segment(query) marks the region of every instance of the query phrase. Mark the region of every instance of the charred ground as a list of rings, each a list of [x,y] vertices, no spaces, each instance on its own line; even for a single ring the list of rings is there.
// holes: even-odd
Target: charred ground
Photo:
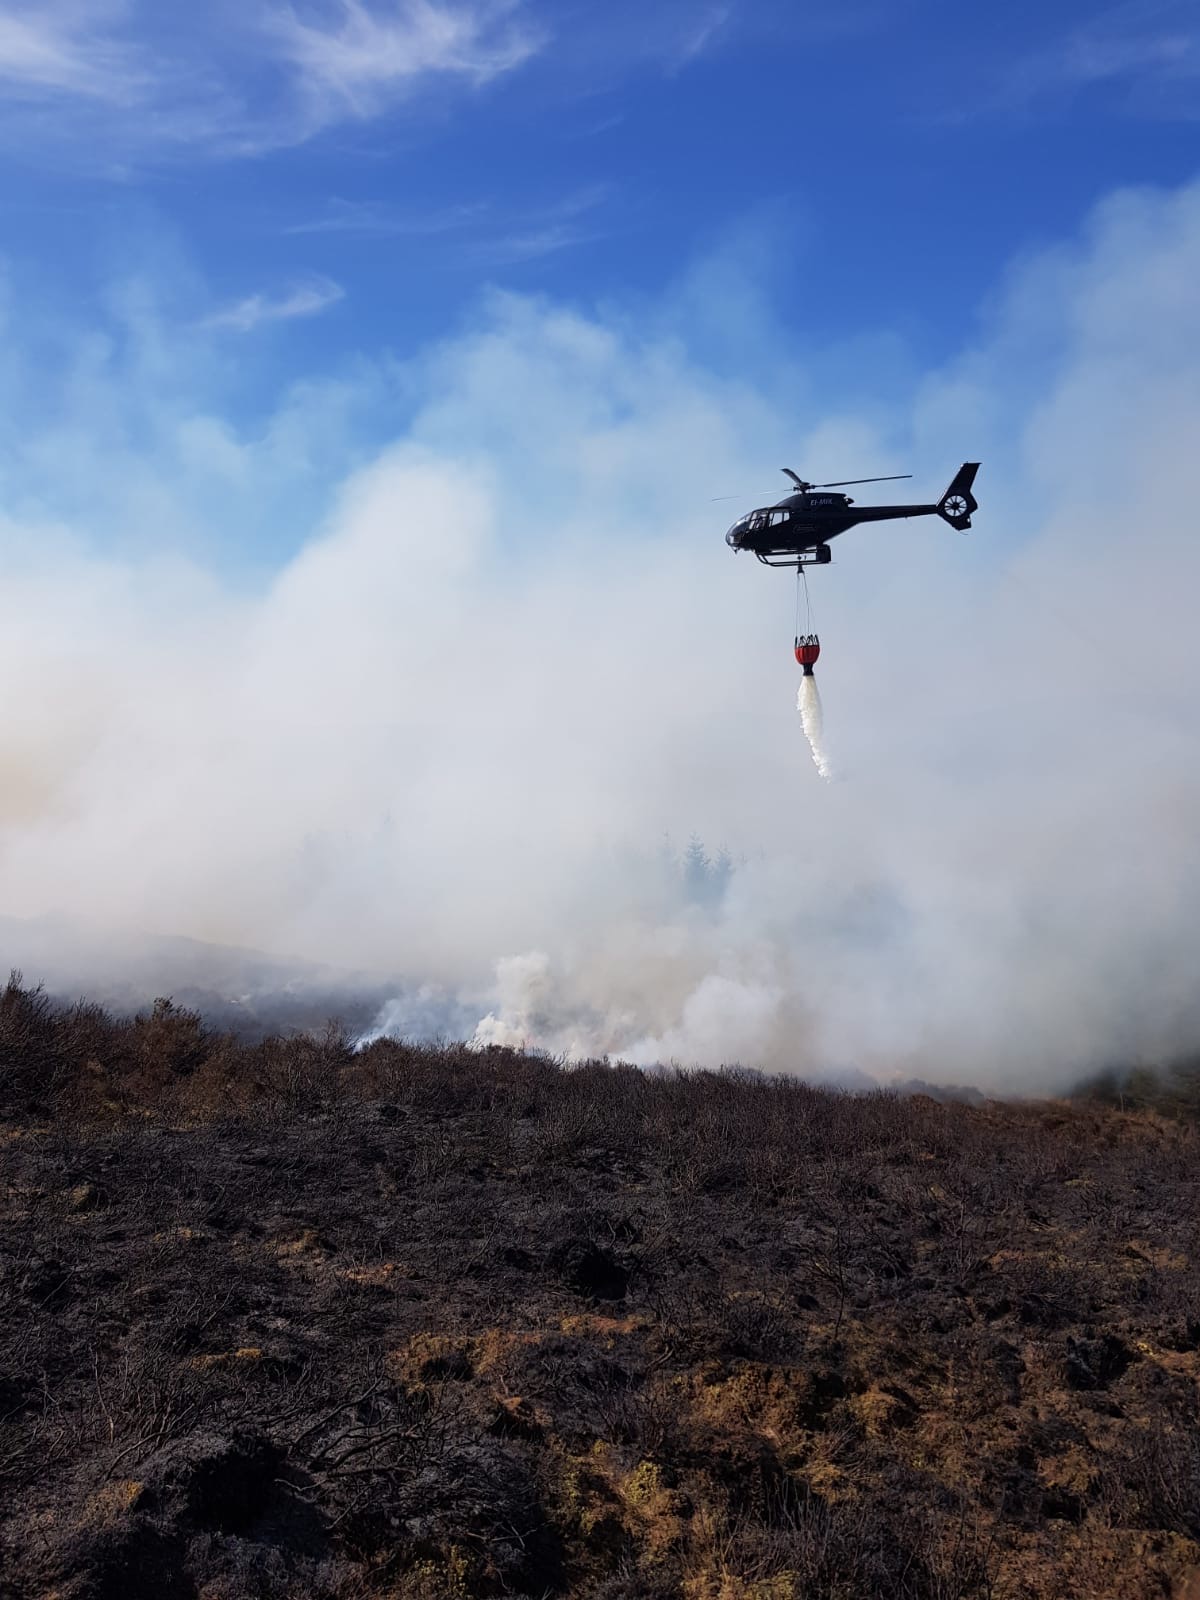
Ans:
[[[959,1104],[882,1093],[855,1097],[741,1073],[651,1076],[598,1063],[566,1072],[537,1057],[380,1043],[357,1055],[340,1033],[243,1043],[164,1003],[137,1020],[56,1005],[14,981],[0,1000],[0,1131],[5,1153],[0,1232],[0,1595],[7,1600],[212,1600],[523,1595],[702,1600],[970,1600],[981,1597],[1190,1595],[1200,1565],[1198,1136],[1191,1121],[1118,1106]]]

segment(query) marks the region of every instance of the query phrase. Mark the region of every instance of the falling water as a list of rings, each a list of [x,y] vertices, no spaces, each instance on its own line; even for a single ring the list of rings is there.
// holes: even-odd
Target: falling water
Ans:
[[[815,676],[805,674],[801,679],[797,700],[797,708],[801,716],[803,729],[811,750],[814,763],[822,779],[829,780],[833,777],[832,768],[825,748],[824,739],[822,706]]]

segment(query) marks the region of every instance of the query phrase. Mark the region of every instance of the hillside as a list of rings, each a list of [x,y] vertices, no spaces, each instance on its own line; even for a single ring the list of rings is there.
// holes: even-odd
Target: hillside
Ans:
[[[356,1055],[339,1034],[244,1044],[165,1004],[131,1022],[83,1006],[67,1012],[13,982],[0,1000],[0,1112],[6,1176],[0,1219],[0,1595],[5,1600],[357,1600],[361,1597],[587,1596],[599,1600],[959,1600],[1200,1595],[1198,1143],[1193,1124],[1115,1105],[952,1103],[882,1093],[853,1097],[744,1073],[651,1075],[598,1063],[567,1072],[538,1057],[379,1043]]]

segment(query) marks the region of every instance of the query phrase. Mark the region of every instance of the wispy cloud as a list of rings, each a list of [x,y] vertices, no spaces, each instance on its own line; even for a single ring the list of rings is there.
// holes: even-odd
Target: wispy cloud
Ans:
[[[1200,7],[1192,0],[1132,0],[1098,13],[1085,24],[1062,35],[1047,46],[1014,62],[1003,75],[995,101],[1005,109],[1025,111],[1044,107],[1056,97],[1103,85],[1125,90],[1131,109],[1173,116],[1198,117],[1200,112],[1196,91],[1200,81]]]
[[[205,327],[246,333],[265,323],[309,317],[319,314],[343,298],[345,293],[337,283],[325,278],[312,278],[294,284],[278,295],[256,293],[214,313],[204,320]]]
[[[897,4],[886,0],[808,0],[802,5],[773,0],[679,0],[607,0],[603,6],[583,0],[560,0],[561,13],[570,19],[557,28],[552,46],[559,87],[572,95],[581,124],[575,136],[613,124],[593,106],[593,116],[582,116],[596,91],[607,96],[643,72],[674,77],[698,60],[731,50],[734,45],[769,62],[784,61],[796,47],[811,55],[850,39],[872,41],[896,20]],[[623,104],[614,108],[619,116],[626,108]]]
[[[610,186],[596,183],[545,204],[501,209],[491,200],[481,200],[437,208],[423,214],[377,201],[332,198],[321,216],[289,225],[283,231],[290,235],[331,233],[365,237],[435,241],[444,240],[474,261],[492,265],[516,264],[553,254],[602,236],[595,215],[610,196]]]
[[[30,99],[49,96],[80,97],[122,107],[137,101],[152,80],[136,49],[110,31],[121,15],[99,5],[90,8],[0,4],[0,81],[6,94]]]
[[[36,7],[23,0],[0,0],[0,136],[29,156],[59,159],[64,152],[90,165],[155,162],[182,156],[227,157],[254,155],[302,143],[341,123],[382,117],[415,97],[432,82],[475,88],[514,70],[540,49],[546,36],[529,22],[520,0],[302,0],[253,8],[248,18],[217,28],[208,15],[185,12],[165,18],[149,0],[48,0]]]
[[[567,222],[561,222],[521,231],[515,231],[481,244],[476,254],[492,265],[513,265],[542,258],[585,243],[600,236],[596,231],[585,229]]]
[[[515,15],[513,4],[461,3],[454,5],[427,0],[395,0],[389,5],[369,5],[363,0],[337,0],[313,20],[302,19],[292,5],[275,15],[267,26],[282,59],[291,67],[314,114],[322,120],[369,116],[409,93],[419,81],[431,75],[458,77],[479,84],[522,65],[543,44],[543,35]]]
[[[370,200],[361,201],[334,197],[329,200],[323,215],[289,225],[282,231],[289,235],[332,233],[366,237],[424,238],[453,233],[477,225],[491,215],[491,204],[484,201],[441,208],[422,214]]]
[[[722,4],[712,6],[687,31],[679,43],[677,56],[673,64],[677,68],[683,67],[704,53],[718,34],[725,28],[732,14],[732,6]]]
[[[477,254],[492,265],[513,265],[542,258],[586,243],[602,236],[603,231],[596,222],[595,213],[608,197],[609,191],[606,185],[593,185],[572,194],[544,209],[511,219],[504,230],[479,241]]]

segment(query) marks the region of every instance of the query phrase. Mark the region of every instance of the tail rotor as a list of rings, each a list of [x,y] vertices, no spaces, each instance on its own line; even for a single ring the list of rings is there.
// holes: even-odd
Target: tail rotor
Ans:
[[[971,514],[979,507],[971,490],[980,463],[964,463],[948,487],[937,506],[938,513],[956,530],[965,532],[971,525]]]

